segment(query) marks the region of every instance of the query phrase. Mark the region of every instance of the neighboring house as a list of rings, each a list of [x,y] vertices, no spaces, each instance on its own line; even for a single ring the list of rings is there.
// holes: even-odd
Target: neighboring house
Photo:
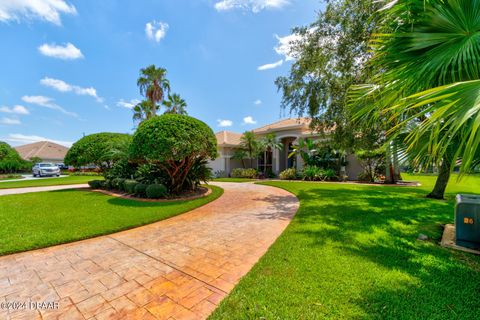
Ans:
[[[65,157],[69,149],[69,148],[52,142],[46,141],[42,141],[34,143],[15,147],[15,148],[22,158],[26,160],[30,160],[32,158],[40,158],[44,162],[63,163]]]
[[[299,155],[295,159],[287,157],[292,151],[292,146],[298,138],[310,138],[316,140],[320,139],[319,135],[312,132],[309,126],[310,122],[310,118],[289,118],[252,130],[253,133],[260,139],[270,133],[274,133],[283,146],[282,150],[275,150],[266,154],[266,160],[263,154],[257,159],[253,159],[251,165],[248,159],[245,160],[246,167],[253,167],[263,171],[264,168],[270,169],[276,174],[288,168],[296,166],[297,170],[301,170],[303,166],[303,162]],[[214,172],[223,171],[229,175],[233,169],[243,167],[242,160],[232,159],[235,149],[240,148],[242,134],[228,131],[221,131],[216,134],[219,155],[217,159],[210,162],[210,166]],[[346,174],[350,180],[356,180],[358,176],[362,171],[360,164],[354,155],[347,155],[348,164],[346,167]]]

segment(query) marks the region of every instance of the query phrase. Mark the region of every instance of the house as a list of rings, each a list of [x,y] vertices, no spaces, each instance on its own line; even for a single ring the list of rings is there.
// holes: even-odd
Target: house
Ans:
[[[40,158],[44,162],[63,163],[65,157],[69,149],[67,147],[51,142],[45,141],[38,142],[29,144],[16,147],[15,148],[22,158],[26,160],[30,160],[32,158]]]
[[[274,133],[277,139],[283,146],[282,150],[276,150],[266,153],[266,158],[263,154],[257,159],[245,159],[243,164],[241,160],[232,158],[236,149],[240,148],[242,134],[228,131],[221,131],[216,133],[217,144],[219,155],[217,159],[210,162],[210,166],[214,172],[224,172],[229,175],[234,168],[241,168],[244,166],[257,168],[262,171],[265,169],[270,169],[277,174],[284,170],[295,166],[297,170],[301,170],[303,166],[302,158],[298,156],[294,159],[287,156],[293,151],[292,147],[299,138],[308,138],[316,140],[320,139],[319,135],[314,133],[310,128],[310,118],[288,118],[252,130],[259,140],[260,139],[270,133]],[[347,160],[346,173],[349,180],[357,180],[358,174],[362,172],[362,168],[359,162],[353,154],[347,156]]]

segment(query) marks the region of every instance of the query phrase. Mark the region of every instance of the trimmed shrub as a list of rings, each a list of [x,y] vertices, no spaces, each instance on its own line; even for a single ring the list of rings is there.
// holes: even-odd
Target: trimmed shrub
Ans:
[[[294,180],[298,178],[297,173],[295,168],[289,168],[285,170],[281,172],[280,171],[279,178],[282,180]]]
[[[93,189],[101,189],[103,186],[104,181],[100,180],[93,180],[88,182],[89,186]]]
[[[151,184],[153,185],[149,185],[146,189],[146,194],[147,198],[152,199],[157,199],[163,197],[167,195],[167,189],[164,185],[160,184]]]
[[[142,122],[134,134],[131,149],[131,154],[133,161],[162,164],[162,170],[168,175],[168,188],[174,193],[180,193],[185,186],[183,184],[191,169],[195,161],[204,160],[215,159],[218,153],[217,148],[217,142],[214,134],[210,127],[203,122],[197,119],[188,116],[175,114],[165,114],[161,116],[155,116]]]
[[[113,189],[119,190],[121,191],[125,191],[125,188],[124,184],[126,179],[120,178],[116,178],[111,180],[112,181],[112,185]]]
[[[254,179],[258,177],[258,173],[256,169],[252,168],[245,169],[243,168],[234,168],[231,173],[231,177],[236,178],[249,178]]]
[[[135,188],[138,183],[137,181],[133,180],[125,180],[124,184],[125,188],[125,191],[130,194],[134,194],[135,192]]]
[[[135,195],[139,196],[140,197],[145,197],[146,195],[146,190],[148,186],[148,185],[142,183],[138,183],[135,187]]]
[[[119,160],[124,158],[124,154],[128,151],[132,138],[129,134],[115,133],[107,133],[98,133],[85,136],[73,144],[67,153],[64,160],[65,164],[77,167],[93,164],[102,169],[108,168]]]

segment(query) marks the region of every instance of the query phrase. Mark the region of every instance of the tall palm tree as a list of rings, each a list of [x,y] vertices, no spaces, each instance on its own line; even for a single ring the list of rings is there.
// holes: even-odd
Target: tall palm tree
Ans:
[[[133,118],[134,122],[141,122],[150,118],[156,115],[158,110],[158,107],[148,100],[144,100],[139,103],[133,107]]]
[[[187,114],[186,110],[187,104],[185,100],[180,97],[180,95],[175,93],[175,94],[170,95],[169,93],[168,98],[168,100],[163,100],[163,104],[166,108],[166,109],[165,113],[169,113],[185,115]]]
[[[272,152],[275,150],[282,150],[283,148],[283,144],[277,140],[276,135],[273,133],[269,133],[265,137],[264,136],[260,142],[261,148],[263,149],[264,155],[264,173],[266,173],[267,152]]]
[[[247,158],[250,159],[250,167],[253,167],[253,159],[254,159],[258,156],[259,150],[259,143],[255,135],[252,131],[245,131],[240,139],[240,143],[241,147],[246,151]]]
[[[137,81],[137,85],[140,89],[140,93],[143,95],[155,106],[163,100],[165,96],[170,90],[170,83],[166,77],[167,71],[163,68],[157,68],[154,64],[140,70],[140,76]]]
[[[480,0],[390,0],[382,13],[383,17],[383,28],[373,42],[375,55],[370,64],[380,71],[370,84],[354,87],[352,95],[358,117],[375,114],[396,124],[387,132],[391,139],[404,128],[413,122],[418,123],[404,140],[410,151],[419,150],[418,145],[424,141],[428,144],[422,150],[418,157],[428,156],[429,160],[436,163],[439,168],[450,162],[448,174],[455,164],[457,159],[461,160],[461,174],[467,173],[473,166],[480,143],[480,55]],[[445,170],[441,170],[442,176],[436,182],[445,186],[447,182]],[[436,193],[429,196],[436,198],[443,198],[443,194]],[[359,99],[367,99],[371,103],[358,103]],[[452,144],[454,147],[452,159]]]

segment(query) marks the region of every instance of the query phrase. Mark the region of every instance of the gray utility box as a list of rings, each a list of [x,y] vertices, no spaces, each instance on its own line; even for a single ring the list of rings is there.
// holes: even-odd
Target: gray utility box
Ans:
[[[456,198],[455,213],[455,223],[456,245],[477,249],[480,249],[480,195],[474,195],[458,194]]]

